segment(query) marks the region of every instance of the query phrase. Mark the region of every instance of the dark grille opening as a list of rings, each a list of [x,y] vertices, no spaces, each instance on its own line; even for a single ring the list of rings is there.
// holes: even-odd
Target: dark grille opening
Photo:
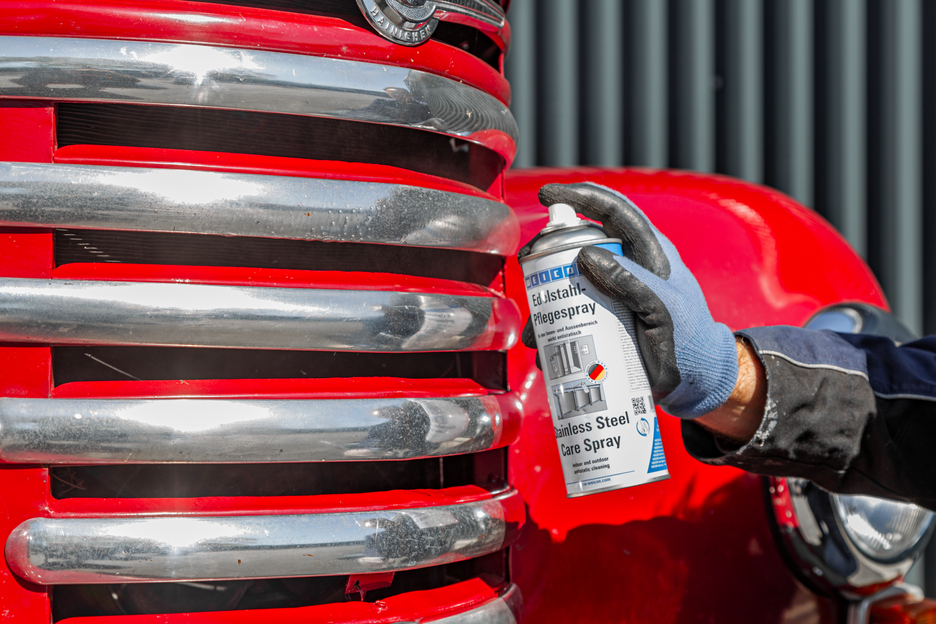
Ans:
[[[189,0],[197,2],[275,10],[288,12],[331,16],[340,17],[362,26],[367,23],[354,0]]]
[[[369,31],[374,30],[367,22],[354,0],[317,0],[313,2],[306,0],[193,0],[195,1],[299,13],[338,17]],[[468,26],[441,21],[431,39],[457,47],[480,59],[500,71],[500,49],[496,43],[479,30]]]
[[[348,576],[318,577],[214,582],[98,585],[65,585],[52,588],[53,621],[57,622],[66,618],[113,615],[133,615],[300,607],[360,600],[360,595],[344,595]],[[366,592],[363,601],[373,602],[408,592],[435,589],[474,578],[480,577],[493,587],[503,586],[507,578],[507,550],[466,561],[396,573],[390,587]]]
[[[352,243],[290,240],[206,235],[59,229],[54,232],[55,266],[73,263],[114,263],[264,268],[303,270],[384,273],[453,280],[489,286],[504,267],[504,260],[501,256],[458,250]]]
[[[406,379],[469,379],[490,390],[506,391],[506,354],[502,352],[478,351],[466,352],[380,353],[201,348],[177,347],[79,346],[75,347],[54,347],[52,351],[53,378],[55,387],[72,382],[145,380],[262,379],[317,379],[387,377]]]
[[[73,145],[99,145],[220,152],[387,165],[464,182],[483,190],[491,186],[503,167],[503,159],[496,153],[483,147],[436,133],[388,125],[284,114],[162,106],[114,104],[66,104],[57,105],[56,130],[58,148]]]
[[[499,46],[490,38],[481,31],[461,24],[446,22],[440,22],[432,37],[434,39],[461,49],[477,57],[500,72],[500,63],[501,51]]]
[[[50,469],[52,495],[58,499],[81,498],[175,498],[265,496],[308,496],[369,493],[403,489],[435,489],[476,484],[492,489],[504,486],[503,449],[496,449],[479,453],[427,459],[375,462],[326,462],[282,464],[179,464],[80,466],[55,467]]]

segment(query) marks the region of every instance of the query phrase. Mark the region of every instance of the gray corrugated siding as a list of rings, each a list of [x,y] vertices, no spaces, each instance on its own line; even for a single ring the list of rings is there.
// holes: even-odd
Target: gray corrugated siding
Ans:
[[[514,91],[513,111],[522,129],[522,144],[515,166],[634,165],[714,171],[773,186],[789,194],[829,219],[870,263],[900,318],[918,332],[936,332],[936,269],[936,249],[923,246],[924,233],[936,233],[936,123],[922,115],[936,105],[936,2],[918,0],[535,0],[512,0],[513,48],[505,63]]]
[[[777,188],[819,212],[836,226],[873,268],[898,316],[917,333],[936,333],[936,245],[923,242],[936,240],[936,0],[550,0],[512,0],[513,49],[505,64],[514,92],[513,111],[521,127],[521,147],[515,167],[584,165],[673,167],[724,173]],[[936,573],[927,578],[927,595],[936,595]],[[932,551],[929,569],[936,569],[936,546]]]

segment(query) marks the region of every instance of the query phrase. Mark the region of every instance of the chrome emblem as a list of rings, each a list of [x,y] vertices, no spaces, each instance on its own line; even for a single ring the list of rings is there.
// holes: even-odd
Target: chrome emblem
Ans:
[[[380,35],[396,43],[409,46],[416,46],[426,42],[434,32],[440,20],[463,24],[483,31],[496,40],[505,53],[509,43],[509,31],[506,27],[506,21],[504,11],[498,0],[357,0],[358,5],[370,23]]]
[[[436,29],[439,20],[435,15],[438,6],[433,0],[357,0],[357,3],[368,20],[378,33],[389,40],[402,45],[415,46],[425,43]]]

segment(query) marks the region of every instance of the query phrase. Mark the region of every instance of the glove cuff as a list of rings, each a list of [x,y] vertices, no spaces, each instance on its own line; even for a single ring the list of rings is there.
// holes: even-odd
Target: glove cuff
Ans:
[[[677,355],[680,365],[682,380],[675,390],[658,402],[669,413],[682,419],[693,419],[715,410],[728,400],[737,382],[738,370],[736,341],[731,331],[723,324],[717,323],[701,344],[691,341],[682,353]],[[689,370],[692,375],[685,375]]]

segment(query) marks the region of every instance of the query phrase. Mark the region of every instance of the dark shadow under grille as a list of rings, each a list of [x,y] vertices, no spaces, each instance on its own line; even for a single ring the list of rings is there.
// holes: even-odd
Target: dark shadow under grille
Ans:
[[[113,263],[268,268],[301,270],[388,273],[459,281],[489,286],[504,266],[503,256],[458,250],[352,243],[290,240],[186,234],[59,229],[54,234],[55,266],[73,263]]]
[[[52,588],[53,622],[72,617],[112,615],[133,615],[300,607],[359,600],[373,602],[404,593],[435,589],[474,578],[480,577],[494,587],[501,585],[507,577],[507,551],[500,551],[486,556],[455,563],[395,573],[390,587],[366,592],[364,597],[344,594],[349,576],[336,576],[215,582],[102,585],[63,585]]]
[[[487,191],[503,167],[503,159],[494,152],[477,145],[432,132],[381,124],[284,114],[162,106],[114,104],[66,104],[57,105],[56,134],[58,148],[74,145],[97,145],[206,151],[386,165],[460,181]]]
[[[174,498],[264,496],[308,496],[357,494],[405,489],[434,489],[478,484],[496,490],[504,482],[503,449],[495,449],[481,453],[412,460],[376,462],[326,462],[270,464],[185,464],[78,466],[55,467],[50,469],[52,495],[58,499],[81,498]]]
[[[388,377],[408,379],[469,379],[490,390],[506,390],[506,353],[493,351],[406,353],[379,353],[171,347],[100,346],[53,347],[53,377],[55,386],[73,382],[142,380],[268,379],[314,379]]]

